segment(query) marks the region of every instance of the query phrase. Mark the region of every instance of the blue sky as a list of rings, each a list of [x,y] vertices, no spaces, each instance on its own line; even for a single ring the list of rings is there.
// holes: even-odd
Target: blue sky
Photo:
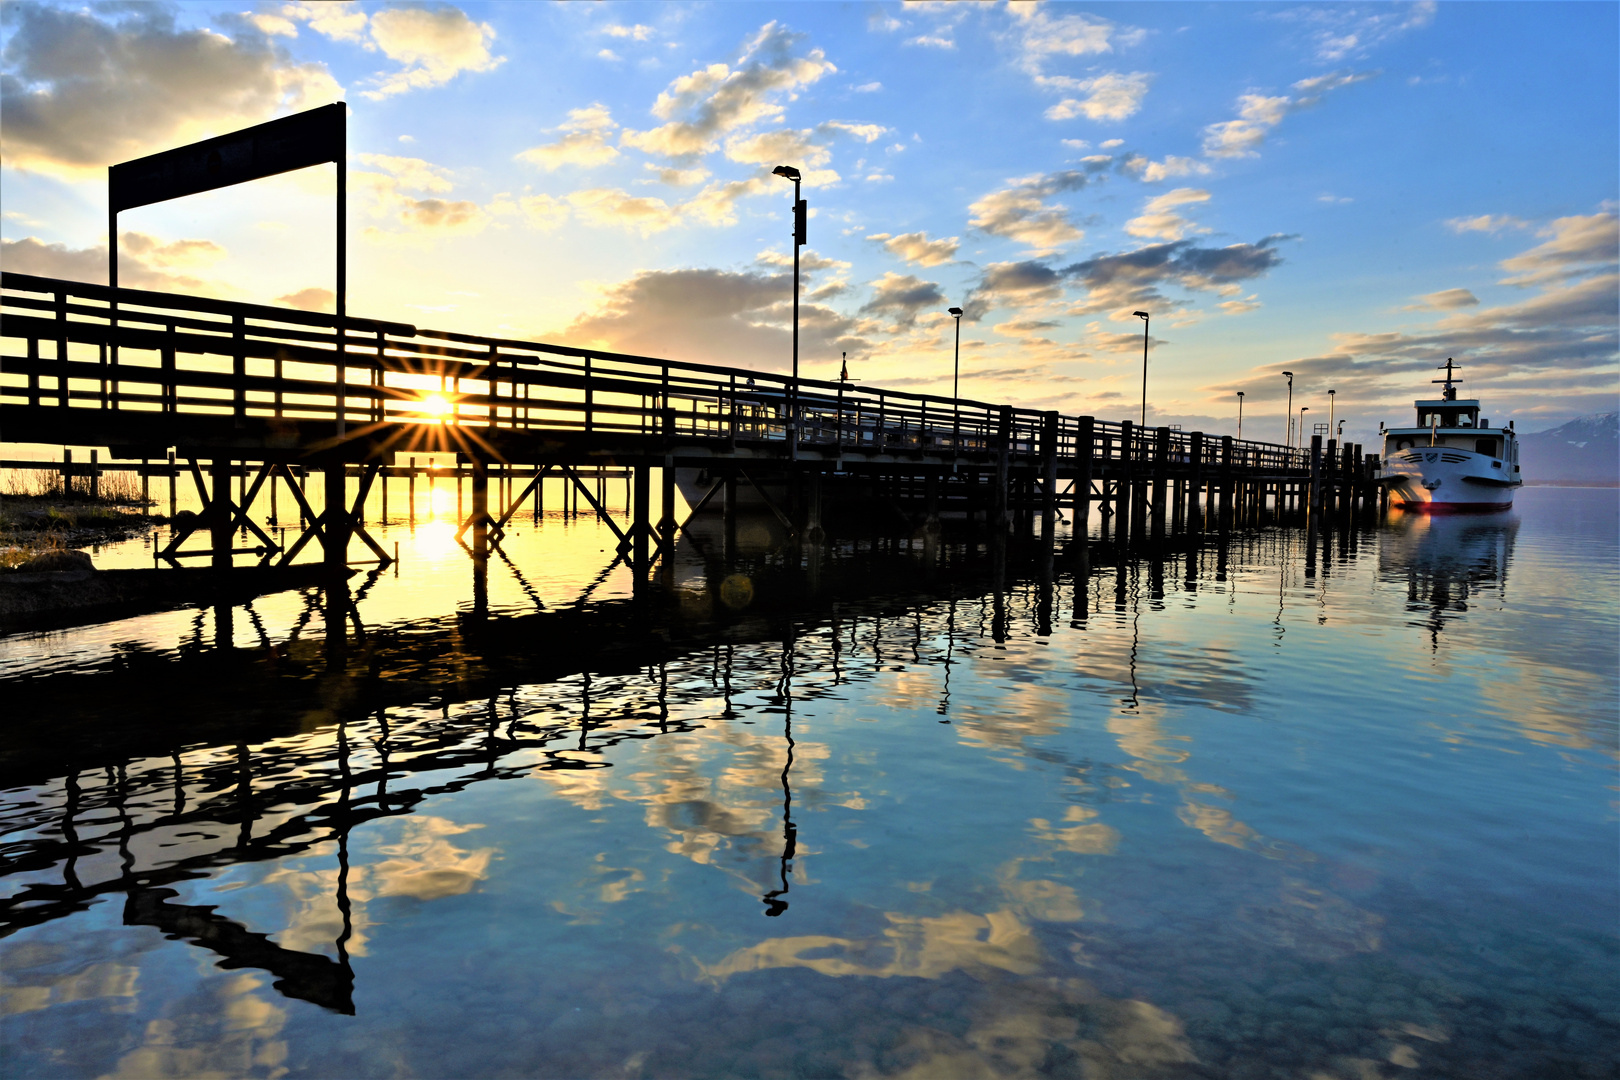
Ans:
[[[1491,416],[1532,429],[1617,406],[1618,4],[599,4],[58,6],[12,2],[3,11],[3,257],[7,269],[105,279],[105,165],[336,99],[350,103],[350,311],[434,326],[781,370],[788,365],[790,184],[768,174],[776,163],[801,166],[813,215],[805,258],[802,371],[831,378],[848,351],[852,376],[874,384],[949,392],[952,305],[961,305],[963,394],[1118,419],[1135,415],[1141,386],[1141,308],[1153,312],[1148,421],[1230,432],[1243,389],[1245,436],[1281,438],[1285,369],[1295,371],[1295,401],[1325,415],[1332,387],[1349,437],[1371,442],[1379,420],[1404,420],[1435,366],[1454,355]],[[330,302],[332,169],[325,167],[123,215],[124,282],[316,308]]]

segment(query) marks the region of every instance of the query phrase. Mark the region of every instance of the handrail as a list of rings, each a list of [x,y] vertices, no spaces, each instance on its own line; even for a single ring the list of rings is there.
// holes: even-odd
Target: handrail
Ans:
[[[386,320],[346,318],[341,344],[335,315],[55,279],[7,271],[0,275],[1,337],[27,340],[27,356],[5,356],[0,395],[7,403],[97,404],[104,409],[223,412],[246,416],[440,423],[421,409],[435,380],[454,406],[444,424],[493,428],[651,433],[723,440],[786,441],[793,426],[802,445],[829,445],[873,451],[934,449],[981,453],[1003,447],[1015,454],[1073,460],[1077,455],[1142,463],[1192,465],[1213,475],[1230,468],[1304,470],[1310,455],[1302,448],[1204,435],[1194,463],[1195,434],[984,402],[561,344],[425,329]],[[1089,424],[1090,446],[1080,445]]]

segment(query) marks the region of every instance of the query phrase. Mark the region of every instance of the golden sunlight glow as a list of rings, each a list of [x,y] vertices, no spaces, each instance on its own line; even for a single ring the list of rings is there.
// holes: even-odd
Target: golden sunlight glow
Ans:
[[[419,401],[419,411],[426,416],[441,421],[446,415],[450,414],[453,408],[452,402],[442,394],[430,394]]]

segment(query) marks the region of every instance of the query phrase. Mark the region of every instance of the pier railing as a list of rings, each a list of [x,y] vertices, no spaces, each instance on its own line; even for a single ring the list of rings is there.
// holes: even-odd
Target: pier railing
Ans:
[[[1174,464],[1217,472],[1278,473],[1308,470],[1307,453],[1298,448],[1102,421],[1006,405],[578,347],[430,330],[388,321],[348,317],[341,335],[335,317],[324,313],[89,284],[8,272],[0,275],[1,405],[12,406],[89,410],[330,422],[338,439],[393,425],[451,425],[466,428],[599,435],[631,434],[861,452],[869,456],[1000,452],[1026,457]],[[79,438],[64,428],[61,441]]]

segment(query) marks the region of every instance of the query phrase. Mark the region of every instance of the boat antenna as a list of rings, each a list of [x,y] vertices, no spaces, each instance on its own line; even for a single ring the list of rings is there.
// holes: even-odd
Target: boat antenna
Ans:
[[[1448,357],[1447,362],[1440,368],[1436,369],[1446,371],[1446,378],[1442,380],[1431,380],[1436,384],[1444,383],[1443,392],[1443,399],[1448,401],[1456,400],[1456,390],[1453,384],[1455,380],[1454,371],[1460,369],[1460,365],[1455,365],[1452,359]]]

